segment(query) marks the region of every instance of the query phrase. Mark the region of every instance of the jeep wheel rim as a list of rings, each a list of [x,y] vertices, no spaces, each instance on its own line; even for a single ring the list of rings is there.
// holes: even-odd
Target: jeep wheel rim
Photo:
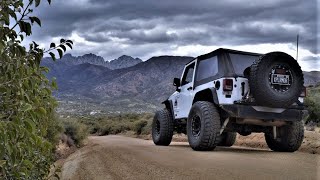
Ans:
[[[201,129],[201,120],[199,116],[197,115],[195,115],[192,119],[191,126],[192,134],[194,137],[198,137],[200,135]]]
[[[290,68],[286,65],[280,64],[278,64],[274,66],[270,69],[269,76],[268,75],[270,87],[275,91],[278,92],[285,92],[289,90],[292,84],[293,80],[292,72],[291,72]]]

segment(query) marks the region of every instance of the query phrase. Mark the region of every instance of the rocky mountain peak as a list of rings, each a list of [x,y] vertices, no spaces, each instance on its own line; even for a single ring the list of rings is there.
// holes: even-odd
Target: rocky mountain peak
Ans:
[[[109,62],[109,68],[112,69],[120,69],[129,67],[133,66],[142,62],[142,60],[138,58],[134,58],[130,56],[126,55],[124,55],[120,56],[120,57]]]

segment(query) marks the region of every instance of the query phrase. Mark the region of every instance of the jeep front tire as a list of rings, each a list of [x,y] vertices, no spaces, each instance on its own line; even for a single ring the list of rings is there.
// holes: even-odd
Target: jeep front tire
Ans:
[[[189,143],[192,149],[198,151],[207,151],[212,150],[216,147],[219,142],[221,125],[219,112],[213,103],[204,101],[197,101],[191,108],[187,122],[187,134]]]
[[[274,151],[285,152],[293,152],[299,149],[303,141],[304,135],[304,126],[302,121],[298,121],[300,122],[294,122],[291,124],[282,126],[277,128],[277,135],[276,139],[274,138],[272,133],[265,133],[265,139],[267,144],[270,149]]]
[[[162,109],[164,110],[157,111],[154,117],[152,125],[152,136],[154,144],[158,145],[167,146],[171,143],[173,134],[173,130],[174,126],[173,119],[171,112],[167,109]]]

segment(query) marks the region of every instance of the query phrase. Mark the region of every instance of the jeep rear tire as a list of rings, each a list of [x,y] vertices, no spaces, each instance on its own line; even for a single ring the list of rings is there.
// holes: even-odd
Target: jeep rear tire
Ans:
[[[277,137],[275,140],[272,133],[265,133],[265,139],[267,144],[270,149],[274,151],[285,152],[293,152],[299,149],[303,141],[304,135],[304,126],[302,121],[298,121],[300,122],[295,122],[289,125],[285,125],[277,128]]]
[[[152,136],[154,144],[158,145],[167,146],[171,143],[173,134],[173,127],[174,129],[173,123],[173,119],[172,115],[170,111],[166,109],[162,109],[164,110],[157,111],[154,117],[152,125]]]
[[[258,105],[273,107],[288,107],[298,100],[298,98],[302,91],[304,82],[303,74],[301,68],[298,63],[294,58],[287,54],[282,52],[272,52],[262,56],[253,63],[250,68],[250,76],[249,80],[250,86],[250,91],[255,100]]]
[[[213,103],[204,101],[197,101],[191,108],[187,122],[187,134],[189,143],[192,149],[198,151],[207,151],[212,150],[216,147],[219,142],[220,138],[220,131],[221,125],[219,112]]]
[[[218,145],[219,146],[231,147],[236,141],[237,133],[235,132],[223,132],[221,135],[221,140]]]

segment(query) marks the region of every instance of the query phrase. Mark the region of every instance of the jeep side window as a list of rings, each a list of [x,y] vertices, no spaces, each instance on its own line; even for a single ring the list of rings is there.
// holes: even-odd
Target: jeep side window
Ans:
[[[182,81],[181,87],[182,86],[191,82],[192,82],[192,81],[194,70],[195,63],[190,64],[187,68],[186,66],[186,69],[183,76]]]
[[[199,64],[197,70],[196,81],[198,81],[214,76],[218,73],[218,61],[217,56],[215,56],[208,59],[202,60],[198,62]]]

